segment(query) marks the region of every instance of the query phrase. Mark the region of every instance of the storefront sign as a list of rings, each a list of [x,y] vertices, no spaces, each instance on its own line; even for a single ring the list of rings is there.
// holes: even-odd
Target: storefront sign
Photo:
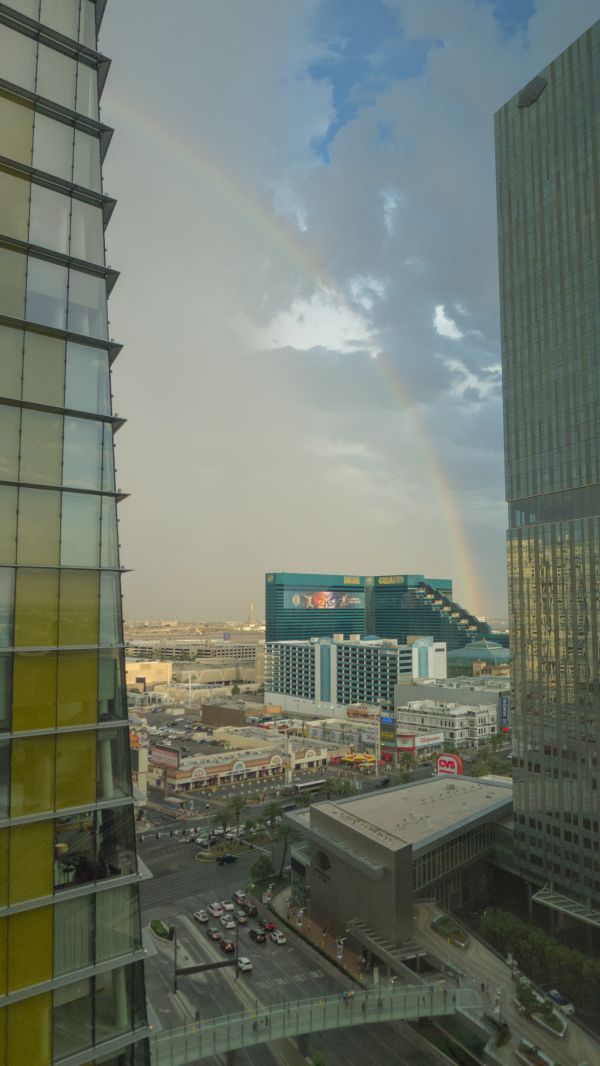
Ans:
[[[436,766],[438,775],[442,774],[453,775],[459,775],[463,774],[463,763],[462,759],[459,755],[446,753],[438,756]]]

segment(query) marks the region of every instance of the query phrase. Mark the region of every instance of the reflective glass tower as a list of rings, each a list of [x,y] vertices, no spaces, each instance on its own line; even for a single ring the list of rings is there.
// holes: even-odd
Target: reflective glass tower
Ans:
[[[600,264],[600,23],[596,23],[496,114],[496,147],[505,439],[506,490],[509,507],[508,558],[511,646],[513,651],[515,827],[521,866],[531,883],[546,887],[536,898],[571,914],[570,898],[581,901],[580,915],[591,921],[600,904]]]
[[[109,62],[97,52],[97,32],[105,4],[99,0],[16,0],[0,6],[0,1065],[145,1064],[147,1031],[125,694],[113,436],[119,424],[111,409],[110,364],[118,350],[108,336],[107,298],[116,275],[105,265],[104,230],[114,204],[102,191],[101,162],[112,132],[100,123],[98,104]]]

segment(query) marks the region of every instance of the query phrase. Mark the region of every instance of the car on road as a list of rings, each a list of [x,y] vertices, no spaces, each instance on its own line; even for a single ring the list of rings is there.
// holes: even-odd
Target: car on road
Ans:
[[[231,854],[223,854],[225,855],[218,856],[216,860],[217,864],[221,865],[225,865],[237,862],[239,857]]]
[[[246,899],[246,893],[242,890],[237,890],[232,893],[232,898],[234,902],[240,904],[240,905],[244,903]]]
[[[278,945],[282,945],[287,943],[287,939],[283,933],[277,929],[270,933],[270,939]]]
[[[236,925],[234,918],[227,914],[220,918],[220,924],[226,929],[230,930],[235,929]]]
[[[248,957],[242,956],[238,958],[238,969],[242,972],[251,972],[253,968],[251,960]]]
[[[266,943],[266,934],[262,930],[254,928],[250,928],[249,935],[252,940],[257,943]]]
[[[235,950],[235,946],[233,942],[227,939],[223,938],[220,945],[221,949],[224,953],[233,953]]]
[[[193,916],[195,920],[201,923],[207,923],[209,920],[209,916],[206,910],[202,909],[196,911]]]
[[[247,900],[241,904],[241,907],[248,917],[256,917],[258,912],[256,906]]]
[[[273,932],[277,927],[270,919],[266,918],[258,917],[258,923],[262,928],[266,932]]]
[[[248,920],[248,916],[246,914],[243,910],[236,910],[234,913],[234,917],[239,925],[247,924]]]
[[[224,911],[229,912],[233,912],[234,908],[234,903],[229,900],[222,900],[221,905]]]
[[[376,783],[375,788],[378,789],[382,789],[386,788],[390,785],[391,781],[390,777],[386,777],[381,779]]]
[[[221,932],[219,928],[215,926],[208,926],[206,930],[207,937],[212,940],[221,940]]]
[[[211,916],[215,918],[219,918],[223,916],[224,910],[221,904],[217,900],[208,906],[208,911]]]
[[[553,989],[546,993],[548,999],[554,1004],[566,1015],[574,1014],[575,1008],[566,997],[561,994],[558,990]]]

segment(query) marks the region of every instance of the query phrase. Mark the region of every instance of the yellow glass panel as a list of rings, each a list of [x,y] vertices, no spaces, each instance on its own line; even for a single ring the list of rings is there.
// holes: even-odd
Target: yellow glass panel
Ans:
[[[23,399],[53,406],[63,406],[66,356],[66,341],[32,332],[25,334],[25,346],[23,370]]]
[[[7,1043],[7,1062],[12,1066],[51,1066],[52,1000],[51,993],[44,994],[27,998],[8,1007]]]
[[[90,644],[97,645],[99,641],[99,574],[95,572],[71,570],[63,570],[61,574],[60,595],[60,610],[59,643],[63,645],[83,645]]]
[[[11,747],[11,813],[13,817],[50,811],[54,808],[54,785],[55,739],[53,735],[18,739],[13,739]]]
[[[0,128],[2,132],[2,151],[5,156],[18,162],[30,165],[32,161],[33,129],[34,112],[32,105],[2,92],[0,96]]]
[[[4,235],[14,237],[25,242],[28,237],[29,207],[30,193],[30,180],[20,175],[14,174],[0,168],[0,232]]]
[[[5,326],[0,326],[0,350],[3,356],[0,360],[0,395],[15,399],[21,399],[21,387],[23,348],[23,331]]]
[[[0,1066],[8,1066],[8,1062],[6,1056],[6,1044],[7,1022],[7,1008],[0,1008]]]
[[[13,827],[10,832],[10,871],[9,900],[12,904],[49,895],[53,892],[54,828],[53,819]]]
[[[89,732],[57,735],[56,748],[56,810],[96,803],[96,731]]]
[[[8,956],[7,946],[8,946],[8,918],[0,918],[0,995],[5,995],[7,990],[7,978]]]
[[[98,652],[59,652],[58,669],[58,691],[57,726],[93,724],[97,719]]]
[[[15,647],[53,646],[57,644],[58,628],[58,572],[24,568],[17,571],[16,586],[15,631]]]
[[[24,318],[26,275],[26,256],[22,253],[6,249],[0,247],[0,314],[20,319]]]
[[[13,728],[15,732],[34,729],[54,728],[56,720],[57,664],[56,653],[16,653],[14,659],[13,686]]]
[[[60,508],[61,504],[60,493],[44,490],[22,488],[20,492],[17,556],[17,563],[21,565],[44,565],[49,566],[58,565],[60,550]]]
[[[9,959],[8,987],[10,992],[48,980],[52,977],[52,949],[53,909],[51,905],[11,915],[9,922],[8,949]]]
[[[0,829],[0,907],[8,905],[8,882],[9,860],[9,829]]]
[[[15,562],[16,544],[17,493],[16,487],[0,485],[0,564],[10,564]]]

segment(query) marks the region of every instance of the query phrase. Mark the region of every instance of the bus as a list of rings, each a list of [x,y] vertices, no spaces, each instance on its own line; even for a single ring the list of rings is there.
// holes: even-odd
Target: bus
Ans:
[[[325,779],[317,779],[315,780],[309,780],[304,782],[300,782],[295,785],[295,789],[296,793],[317,792],[323,789],[327,783]]]

